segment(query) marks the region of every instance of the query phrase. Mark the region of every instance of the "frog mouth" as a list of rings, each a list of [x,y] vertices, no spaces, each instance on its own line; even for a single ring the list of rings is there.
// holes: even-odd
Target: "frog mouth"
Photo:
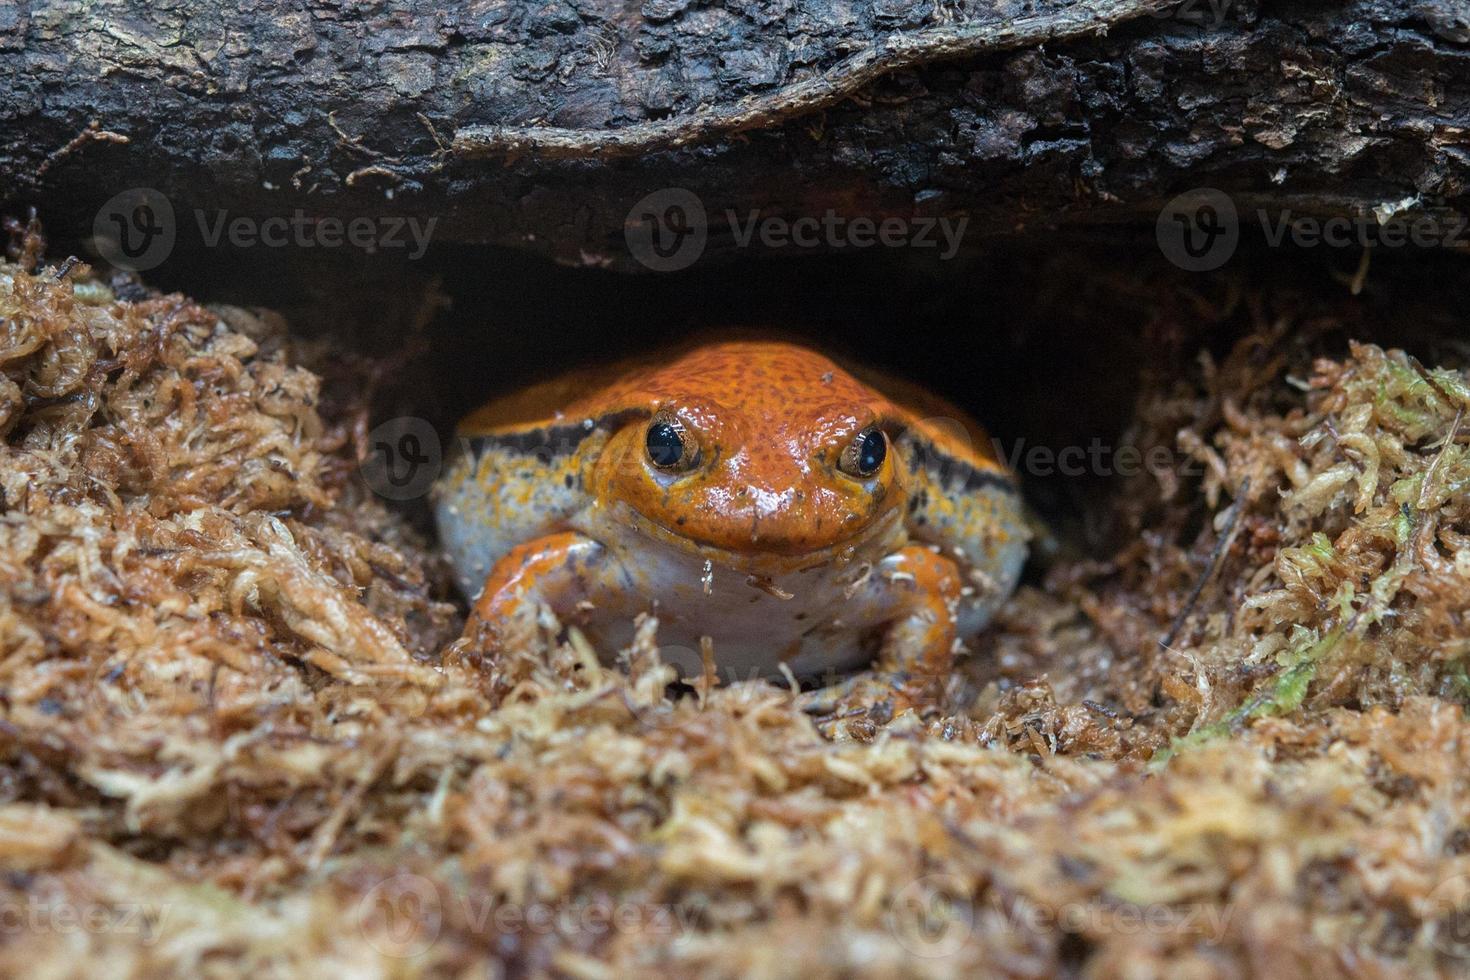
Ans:
[[[813,547],[762,546],[758,538],[749,549],[733,549],[725,542],[715,541],[681,527],[672,527],[625,504],[618,521],[641,537],[726,568],[761,578],[810,568],[849,558],[872,542],[887,539],[895,529],[901,516],[899,508],[886,508],[844,535]]]

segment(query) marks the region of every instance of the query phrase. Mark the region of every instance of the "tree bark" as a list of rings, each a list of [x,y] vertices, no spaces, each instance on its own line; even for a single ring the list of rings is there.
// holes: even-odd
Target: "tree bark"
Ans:
[[[227,215],[436,219],[434,241],[511,245],[575,264],[641,270],[638,235],[650,193],[674,187],[692,192],[704,258],[770,246],[740,240],[747,215],[965,218],[970,237],[1106,223],[1152,228],[1162,204],[1188,188],[1216,187],[1242,208],[1368,221],[1427,214],[1443,239],[1470,210],[1470,22],[1453,0],[1353,0],[1349,3],[1165,0],[875,0],[862,4],[828,0],[466,0],[438,9],[414,0],[189,0],[27,0],[0,8],[0,195],[7,210],[34,204],[53,235],[86,237],[101,204],[127,187],[156,187],[178,214],[179,248],[205,247],[209,223]]]

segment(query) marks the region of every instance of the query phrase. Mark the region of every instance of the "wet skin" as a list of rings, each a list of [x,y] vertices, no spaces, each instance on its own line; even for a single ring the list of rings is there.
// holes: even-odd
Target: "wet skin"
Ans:
[[[908,706],[932,701],[948,677],[957,645],[977,634],[1013,588],[1026,555],[1028,535],[1016,487],[979,427],[957,409],[909,385],[861,372],[864,381],[817,352],[784,341],[730,340],[573,374],[492,402],[465,419],[435,500],[440,532],[465,593],[475,598],[469,630],[492,658],[534,631],[542,608],[581,628],[598,649],[613,652],[632,638],[632,621],[639,612],[655,613],[663,655],[686,672],[698,673],[701,637],[710,637],[722,678],[779,677],[783,668],[818,683],[872,664],[874,669],[814,696],[813,711],[832,711],[858,696]]]

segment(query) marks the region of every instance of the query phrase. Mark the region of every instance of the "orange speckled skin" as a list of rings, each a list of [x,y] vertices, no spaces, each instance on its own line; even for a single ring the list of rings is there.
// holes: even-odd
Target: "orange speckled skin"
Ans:
[[[438,516],[442,535],[468,592],[484,580],[471,628],[494,638],[511,620],[527,620],[543,603],[561,618],[582,616],[606,642],[629,634],[608,624],[651,608],[680,647],[712,635],[717,658],[769,675],[782,663],[807,676],[862,665],[876,650],[886,689],[912,687],[915,674],[934,680],[947,674],[955,641],[974,634],[1013,585],[1025,555],[1027,532],[1011,477],[991,453],[983,432],[958,409],[903,383],[856,374],[809,348],[773,340],[728,340],[567,376],[490,403],[460,423],[462,448],[439,487]],[[645,438],[653,416],[678,419],[686,443],[697,447],[697,464],[682,472],[659,468],[649,459]],[[876,472],[861,478],[838,467],[844,450],[872,425],[887,434],[888,454]]]

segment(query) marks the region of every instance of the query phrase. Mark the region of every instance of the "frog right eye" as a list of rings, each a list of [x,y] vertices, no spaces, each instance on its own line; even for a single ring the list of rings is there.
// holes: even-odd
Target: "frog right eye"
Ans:
[[[660,412],[650,422],[646,435],[646,450],[650,462],[659,469],[672,472],[682,472],[693,468],[698,463],[699,451],[696,441],[679,418],[671,413]]]

